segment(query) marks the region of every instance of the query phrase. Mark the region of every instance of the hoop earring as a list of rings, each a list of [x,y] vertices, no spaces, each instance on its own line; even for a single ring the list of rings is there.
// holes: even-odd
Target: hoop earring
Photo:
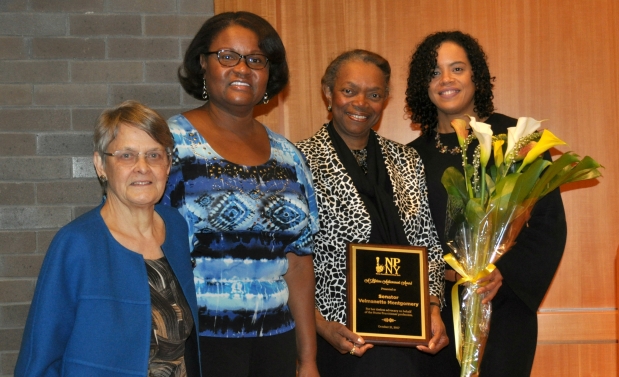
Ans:
[[[206,87],[206,82],[204,77],[203,80],[203,91],[202,96],[203,100],[207,101],[207,103],[209,98]]]
[[[267,92],[266,91],[263,97],[262,103],[264,104],[268,104],[269,100],[269,97]]]
[[[330,103],[327,108],[328,112],[331,112],[332,111],[332,107]]]

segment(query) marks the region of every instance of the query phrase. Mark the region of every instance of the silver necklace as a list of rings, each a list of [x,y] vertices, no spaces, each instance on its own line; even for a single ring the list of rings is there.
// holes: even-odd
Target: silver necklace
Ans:
[[[367,148],[363,148],[365,149],[358,150],[354,150],[350,149],[353,155],[356,159],[359,166],[361,167],[365,174],[367,174],[368,167],[367,166]]]

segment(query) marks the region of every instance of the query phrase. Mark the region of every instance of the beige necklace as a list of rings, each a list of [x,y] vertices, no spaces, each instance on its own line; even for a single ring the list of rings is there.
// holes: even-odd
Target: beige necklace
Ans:
[[[201,145],[196,132],[189,132],[190,142],[189,146],[195,157],[204,159],[208,175],[214,177],[218,176],[221,177],[221,186],[213,184],[213,189],[228,191],[236,191],[255,200],[260,199],[266,195],[273,196],[277,196],[286,191],[291,180],[277,167],[277,163],[271,158],[264,164],[257,166],[247,166],[234,163],[228,161],[227,175],[239,177],[244,177],[240,179],[253,179],[255,188],[246,191],[240,186],[229,182],[223,177],[224,169],[217,162],[222,160],[211,153],[206,146],[207,142]],[[276,189],[277,184],[269,180],[265,181],[262,177],[267,175],[275,177],[275,179],[284,181],[283,185],[280,189]]]
[[[453,155],[461,154],[462,152],[461,148],[458,146],[456,146],[450,149],[446,146],[441,143],[440,138],[440,134],[437,130],[435,138],[436,142],[436,147],[440,153],[447,153],[447,152]]]

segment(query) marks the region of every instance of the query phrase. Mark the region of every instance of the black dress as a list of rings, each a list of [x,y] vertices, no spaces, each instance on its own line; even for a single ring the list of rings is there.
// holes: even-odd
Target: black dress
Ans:
[[[513,377],[530,376],[537,342],[537,310],[552,280],[563,254],[567,232],[564,210],[559,190],[555,190],[537,203],[532,212],[531,218],[522,230],[511,250],[495,263],[504,278],[502,285],[492,302],[493,307],[489,336],[480,367],[480,374],[484,377]],[[445,242],[445,219],[447,200],[447,193],[441,182],[442,175],[447,167],[454,166],[462,170],[462,159],[460,154],[441,153],[436,149],[434,135],[429,138],[422,136],[408,144],[417,150],[425,166],[429,200],[432,216],[445,254],[450,251]],[[447,306],[443,308],[441,313],[451,344],[436,355],[425,355],[430,376],[458,377],[460,368],[456,359],[453,332],[453,323],[450,294],[453,283],[446,282],[445,291]],[[517,120],[495,112],[484,122],[492,126],[494,134],[507,133],[507,127],[516,126]],[[456,134],[441,134],[441,143],[450,149],[458,145]],[[467,151],[471,156],[478,141],[474,141]]]

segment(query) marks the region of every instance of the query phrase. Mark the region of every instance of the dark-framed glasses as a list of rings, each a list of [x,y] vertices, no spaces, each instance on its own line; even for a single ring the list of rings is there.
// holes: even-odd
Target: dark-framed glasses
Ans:
[[[165,166],[169,165],[171,153],[167,152],[163,150],[155,150],[144,152],[140,152],[129,150],[119,150],[112,153],[107,152],[103,152],[104,155],[109,156],[115,157],[117,162],[121,165],[126,166],[134,166],[138,161],[140,155],[143,155],[148,165],[153,166]]]
[[[259,70],[264,68],[268,64],[269,60],[266,55],[260,54],[252,54],[242,55],[236,52],[231,50],[224,49],[218,51],[208,52],[204,55],[216,54],[219,62],[222,66],[233,67],[239,64],[241,59],[245,59],[245,62],[248,67],[254,70]]]

